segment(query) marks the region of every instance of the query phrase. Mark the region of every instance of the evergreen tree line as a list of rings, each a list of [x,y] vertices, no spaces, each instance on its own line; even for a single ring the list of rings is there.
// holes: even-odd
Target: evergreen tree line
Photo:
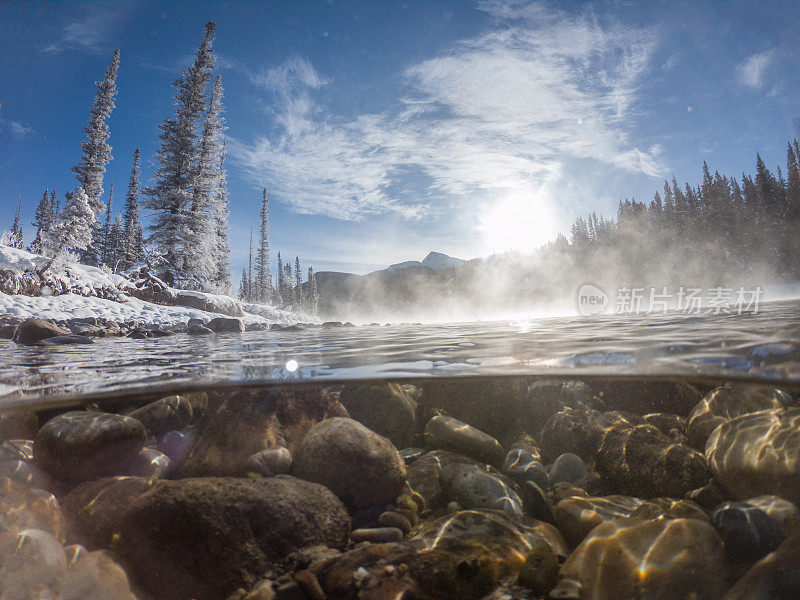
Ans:
[[[707,162],[703,162],[701,183],[695,187],[686,182],[681,187],[675,178],[664,182],[663,193],[657,191],[649,204],[628,199],[619,202],[616,218],[607,219],[594,213],[577,219],[571,226],[569,241],[563,234],[544,251],[564,250],[580,265],[591,257],[604,256],[604,250],[629,249],[634,279],[646,280],[646,271],[654,265],[681,273],[689,263],[701,264],[710,273],[759,274],[768,269],[780,279],[793,280],[800,278],[800,248],[795,240],[800,226],[800,148],[795,140],[787,145],[786,173],[778,166],[775,173],[771,172],[757,153],[755,176],[742,174],[741,179],[710,172]]]
[[[260,216],[259,238],[254,255],[253,232],[251,228],[250,235],[248,267],[242,271],[238,295],[243,301],[274,305],[312,314],[316,314],[318,310],[319,298],[316,279],[313,268],[309,267],[306,283],[302,282],[302,273],[299,256],[295,256],[295,266],[293,272],[291,262],[284,265],[280,252],[277,253],[277,272],[274,281],[270,273],[269,214],[267,190],[263,188]]]
[[[52,258],[40,272],[40,277],[60,257],[76,258],[85,264],[104,266],[115,272],[127,269],[145,260],[158,276],[175,287],[218,293],[230,293],[230,245],[228,235],[229,204],[225,166],[225,126],[222,79],[215,72],[214,39],[217,26],[209,21],[192,64],[172,84],[175,89],[175,113],[160,125],[160,146],[155,158],[157,168],[152,186],[141,186],[141,152],[136,148],[123,211],[115,215],[113,211],[113,184],[104,203],[103,177],[112,158],[107,120],[115,107],[117,74],[121,54],[116,50],[102,80],[96,83],[97,90],[81,147],[81,161],[72,169],[78,184],[75,190],[67,193],[65,205],[61,208],[54,190],[45,190],[35,214],[36,234],[28,249]],[[267,303],[273,301],[296,307],[313,306],[315,302],[295,299],[280,280],[273,286],[269,270],[269,252],[267,198],[264,190],[261,219],[262,235],[256,256],[257,280],[248,279],[247,300]],[[12,229],[3,241],[12,247],[23,248],[19,207]],[[149,210],[152,217],[146,236],[139,218],[140,194],[142,207]],[[316,281],[310,276],[308,287]]]

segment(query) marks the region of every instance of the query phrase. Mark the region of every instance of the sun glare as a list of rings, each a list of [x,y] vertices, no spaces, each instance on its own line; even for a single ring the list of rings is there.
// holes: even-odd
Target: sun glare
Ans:
[[[559,231],[556,219],[550,206],[542,194],[519,193],[511,194],[498,200],[481,215],[478,230],[482,235],[484,248],[487,253],[500,253],[508,250],[531,251],[555,238]]]

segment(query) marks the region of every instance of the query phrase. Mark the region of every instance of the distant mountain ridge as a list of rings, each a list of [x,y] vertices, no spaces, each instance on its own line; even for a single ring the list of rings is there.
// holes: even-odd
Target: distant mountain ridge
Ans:
[[[407,261],[391,265],[385,270],[393,270],[402,269],[410,267],[427,267],[434,270],[438,270],[454,268],[462,265],[467,261],[457,258],[451,257],[443,253],[431,251],[422,261]]]

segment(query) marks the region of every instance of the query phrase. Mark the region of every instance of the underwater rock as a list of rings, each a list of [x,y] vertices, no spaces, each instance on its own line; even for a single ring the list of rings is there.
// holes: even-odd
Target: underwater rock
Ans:
[[[36,318],[28,318],[18,325],[13,340],[19,343],[28,345],[38,343],[46,339],[58,336],[68,336],[71,332],[48,321]]]
[[[528,516],[552,524],[556,523],[555,516],[543,490],[537,484],[532,481],[525,481],[521,486],[520,494],[522,498],[524,513]]]
[[[37,488],[51,491],[55,491],[56,485],[49,475],[26,460],[14,459],[10,459],[0,456],[0,476],[9,478],[30,488]]]
[[[551,592],[548,598],[608,600],[634,600],[644,598],[692,598],[696,600],[714,600],[720,597],[724,589],[724,568],[725,560],[721,540],[710,524],[694,519],[664,519],[646,520],[631,518],[608,521],[598,525],[570,555],[562,567],[558,585]]]
[[[670,519],[681,518],[689,518],[709,521],[709,518],[705,511],[698,505],[690,500],[666,498],[656,498],[645,501],[632,512],[630,516],[645,519],[666,518]]]
[[[145,478],[128,476],[101,479],[80,483],[62,499],[63,510],[68,524],[69,539],[91,550],[98,550],[110,547],[115,536],[119,532],[120,519],[136,500],[152,487],[152,483]]]
[[[620,493],[646,498],[665,496],[672,497],[682,497],[686,492],[705,485],[709,479],[705,456],[683,444],[676,444],[652,425],[631,425],[624,422],[617,422],[605,431],[596,456],[597,470],[610,481],[613,489]]]
[[[386,511],[379,516],[379,524],[385,527],[399,528],[404,535],[409,533],[412,527],[410,520],[404,515],[398,512],[392,511]]]
[[[742,415],[720,425],[708,438],[705,453],[714,478],[736,499],[742,500],[756,496],[770,494],[779,496],[796,504],[800,502],[800,425],[800,408],[783,408]]]
[[[800,528],[800,511],[795,504],[777,496],[773,495],[766,495],[745,500],[746,504],[754,506],[764,511],[770,519],[778,525],[783,539],[788,537]]]
[[[177,469],[188,455],[197,441],[198,433],[196,429],[192,427],[188,427],[181,431],[172,431],[154,436],[150,438],[146,441],[146,445],[151,446],[168,457],[173,471]]]
[[[757,559],[776,549],[781,541],[781,533],[780,526],[768,516],[765,511],[755,506],[742,502],[726,502],[715,509],[711,516],[711,521],[723,540],[726,550],[737,559]]]
[[[386,504],[395,500],[402,490],[406,479],[405,465],[397,450],[389,440],[377,434],[358,422],[351,419],[337,417],[320,422],[307,433],[295,455],[294,472],[298,477],[324,485],[334,492],[351,510]]]
[[[532,481],[542,488],[550,488],[550,475],[545,467],[541,463],[539,457],[527,450],[519,448],[514,448],[507,453],[503,465],[503,472],[518,482]]]
[[[548,462],[553,462],[559,456],[566,453],[574,453],[586,461],[592,461],[596,450],[592,440],[592,430],[590,421],[599,414],[580,405],[576,408],[567,407],[552,415],[544,425],[541,432],[541,450],[543,459]]]
[[[453,463],[443,467],[441,477],[442,486],[446,494],[463,508],[474,509],[484,508],[501,510],[522,516],[522,502],[516,492],[501,480],[475,465]]]
[[[5,409],[0,412],[0,441],[16,439],[32,439],[35,435],[38,429],[38,418],[35,412],[22,409]]]
[[[714,509],[717,505],[721,504],[727,497],[726,493],[712,478],[706,485],[700,488],[688,492],[683,496],[688,500],[694,502],[703,508],[709,511]]]
[[[166,455],[153,448],[143,448],[131,462],[125,474],[132,476],[137,476],[147,478],[155,478],[168,475],[171,471],[171,461]]]
[[[559,533],[554,527],[531,520],[521,520],[500,511],[470,510],[456,513],[423,525],[414,537],[399,543],[374,544],[360,547],[311,567],[328,597],[340,599],[434,598],[446,600],[477,600],[493,590],[503,578],[515,575],[522,567],[527,553],[535,546],[549,548],[555,555],[566,553],[566,547]]]
[[[274,447],[265,449],[250,456],[245,464],[245,471],[261,474],[266,477],[271,477],[276,475],[290,472],[292,465],[292,457],[290,452],[285,447]]]
[[[525,561],[517,577],[517,583],[527,588],[537,596],[543,596],[549,593],[557,583],[560,564],[557,556],[551,547],[547,544],[539,542],[533,544],[532,548],[528,551]]]
[[[26,529],[34,529],[46,531],[62,543],[65,539],[66,523],[56,499],[51,493],[41,490],[30,489],[23,485],[6,477],[0,477],[0,531],[7,529],[21,530]]]
[[[240,333],[246,331],[242,321],[236,318],[216,317],[207,323],[206,326],[214,332],[217,333]]]
[[[90,552],[78,546],[71,546],[66,548],[68,563],[68,567],[64,575],[59,591],[59,598],[80,600],[137,600],[130,587],[126,572],[104,551],[98,551]]]
[[[83,411],[72,411],[52,418],[41,427],[34,440],[33,453],[35,463],[56,479],[68,481],[79,481],[112,475],[125,474],[129,464],[142,448],[147,435],[144,427],[138,420],[117,414]]]
[[[397,542],[402,541],[404,536],[402,531],[398,528],[394,527],[380,527],[378,528],[368,528],[356,529],[352,531],[350,536],[352,541],[357,544],[362,542],[379,543]]]
[[[277,478],[250,479],[244,478],[207,478],[157,481],[122,512],[119,518],[119,539],[115,547],[146,590],[158,598],[173,599],[193,597],[199,600],[222,598],[239,587],[249,588],[275,563],[294,550],[317,544],[343,549],[348,537],[351,522],[344,507],[332,493],[320,485],[285,476]]]
[[[339,398],[351,417],[377,433],[389,439],[398,448],[403,448],[414,443],[415,437],[418,432],[416,418],[417,403],[413,396],[397,383],[388,383],[379,385],[347,385],[341,390]]]
[[[686,444],[687,440],[685,432],[686,430],[686,419],[678,415],[670,413],[651,413],[643,416],[643,422],[655,426],[659,431],[668,437],[674,442]]]
[[[699,390],[692,385],[682,381],[622,380],[607,381],[593,381],[594,390],[611,410],[627,411],[639,415],[661,412],[683,415],[688,414],[701,399],[702,395]]]
[[[423,392],[419,401],[424,408],[445,410],[446,414],[492,436],[503,443],[511,442],[523,430],[522,415],[524,401],[527,394],[527,384],[523,378],[506,378],[492,381],[430,381],[422,385]],[[502,460],[502,455],[496,465]]]
[[[426,453],[407,467],[407,480],[414,493],[425,503],[425,507],[432,509],[442,508],[448,503],[448,499],[442,487],[441,478],[443,468],[450,464],[465,464],[478,465],[478,461],[444,450],[437,450]]]
[[[800,532],[796,532],[779,546],[776,551],[767,555],[749,569],[745,574],[724,596],[722,600],[792,600],[800,597],[800,572],[797,567],[800,562]]]
[[[209,399],[202,434],[190,454],[176,472],[176,476],[188,477],[207,476],[230,476],[239,475],[246,470],[246,464],[252,455],[268,448],[285,447],[293,457],[297,457],[297,449],[308,431],[319,422],[329,417],[347,415],[346,410],[326,389],[317,385],[303,385],[294,387],[280,386],[212,395]],[[158,447],[163,451],[174,460],[170,453]]]
[[[627,496],[612,495],[604,497],[571,497],[560,500],[556,505],[553,511],[557,527],[571,546],[577,546],[596,526],[608,521],[629,517],[642,504],[643,500]]]
[[[428,451],[423,448],[410,447],[408,448],[404,448],[399,451],[406,465],[409,465],[422,456]]]
[[[583,460],[575,454],[571,453],[564,453],[555,460],[550,470],[550,477],[552,482],[556,483],[564,481],[578,485],[590,474]]]
[[[50,598],[58,598],[57,592],[68,563],[63,546],[50,533],[36,529],[26,529],[21,531],[8,530],[0,532],[0,597],[5,599]]]
[[[528,388],[521,414],[525,431],[532,435],[538,435],[548,420],[556,413],[567,407],[573,408],[579,403],[584,404],[588,407],[594,406],[597,401],[588,385],[581,381],[565,381],[558,379],[541,379],[533,382]]]
[[[429,420],[425,428],[425,438],[427,446],[433,450],[439,449],[451,451],[469,456],[484,463],[496,466],[501,466],[503,459],[503,451],[498,441],[488,434],[453,417],[438,415]]]
[[[128,416],[136,419],[144,425],[149,435],[157,435],[184,428],[191,423],[194,413],[192,403],[181,396],[176,395],[163,398],[130,412]]]
[[[701,451],[705,450],[707,440],[713,430],[723,423],[742,415],[763,410],[782,408],[790,402],[791,398],[783,391],[767,386],[758,386],[729,383],[708,393],[689,415],[686,431],[691,446]]]

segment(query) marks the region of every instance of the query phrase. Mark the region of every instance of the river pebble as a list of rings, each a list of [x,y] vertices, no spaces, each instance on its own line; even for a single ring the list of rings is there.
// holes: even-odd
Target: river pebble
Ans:
[[[278,446],[279,447],[268,448],[252,455],[247,460],[245,466],[246,471],[260,474],[266,477],[270,477],[281,474],[290,472],[292,465],[292,458],[291,454],[287,448]]]
[[[128,416],[136,419],[144,425],[149,435],[156,435],[182,429],[191,423],[194,413],[192,404],[185,398],[178,395],[163,398],[130,412]]]
[[[442,469],[442,487],[452,500],[456,502],[463,508],[489,508],[507,511],[514,514],[522,515],[522,501],[514,490],[500,479],[475,465],[465,464],[449,464]]]
[[[466,455],[480,461],[497,466],[503,465],[503,451],[498,441],[491,436],[463,422],[449,416],[439,415],[429,420],[425,428],[425,439],[429,448],[447,450]]]

